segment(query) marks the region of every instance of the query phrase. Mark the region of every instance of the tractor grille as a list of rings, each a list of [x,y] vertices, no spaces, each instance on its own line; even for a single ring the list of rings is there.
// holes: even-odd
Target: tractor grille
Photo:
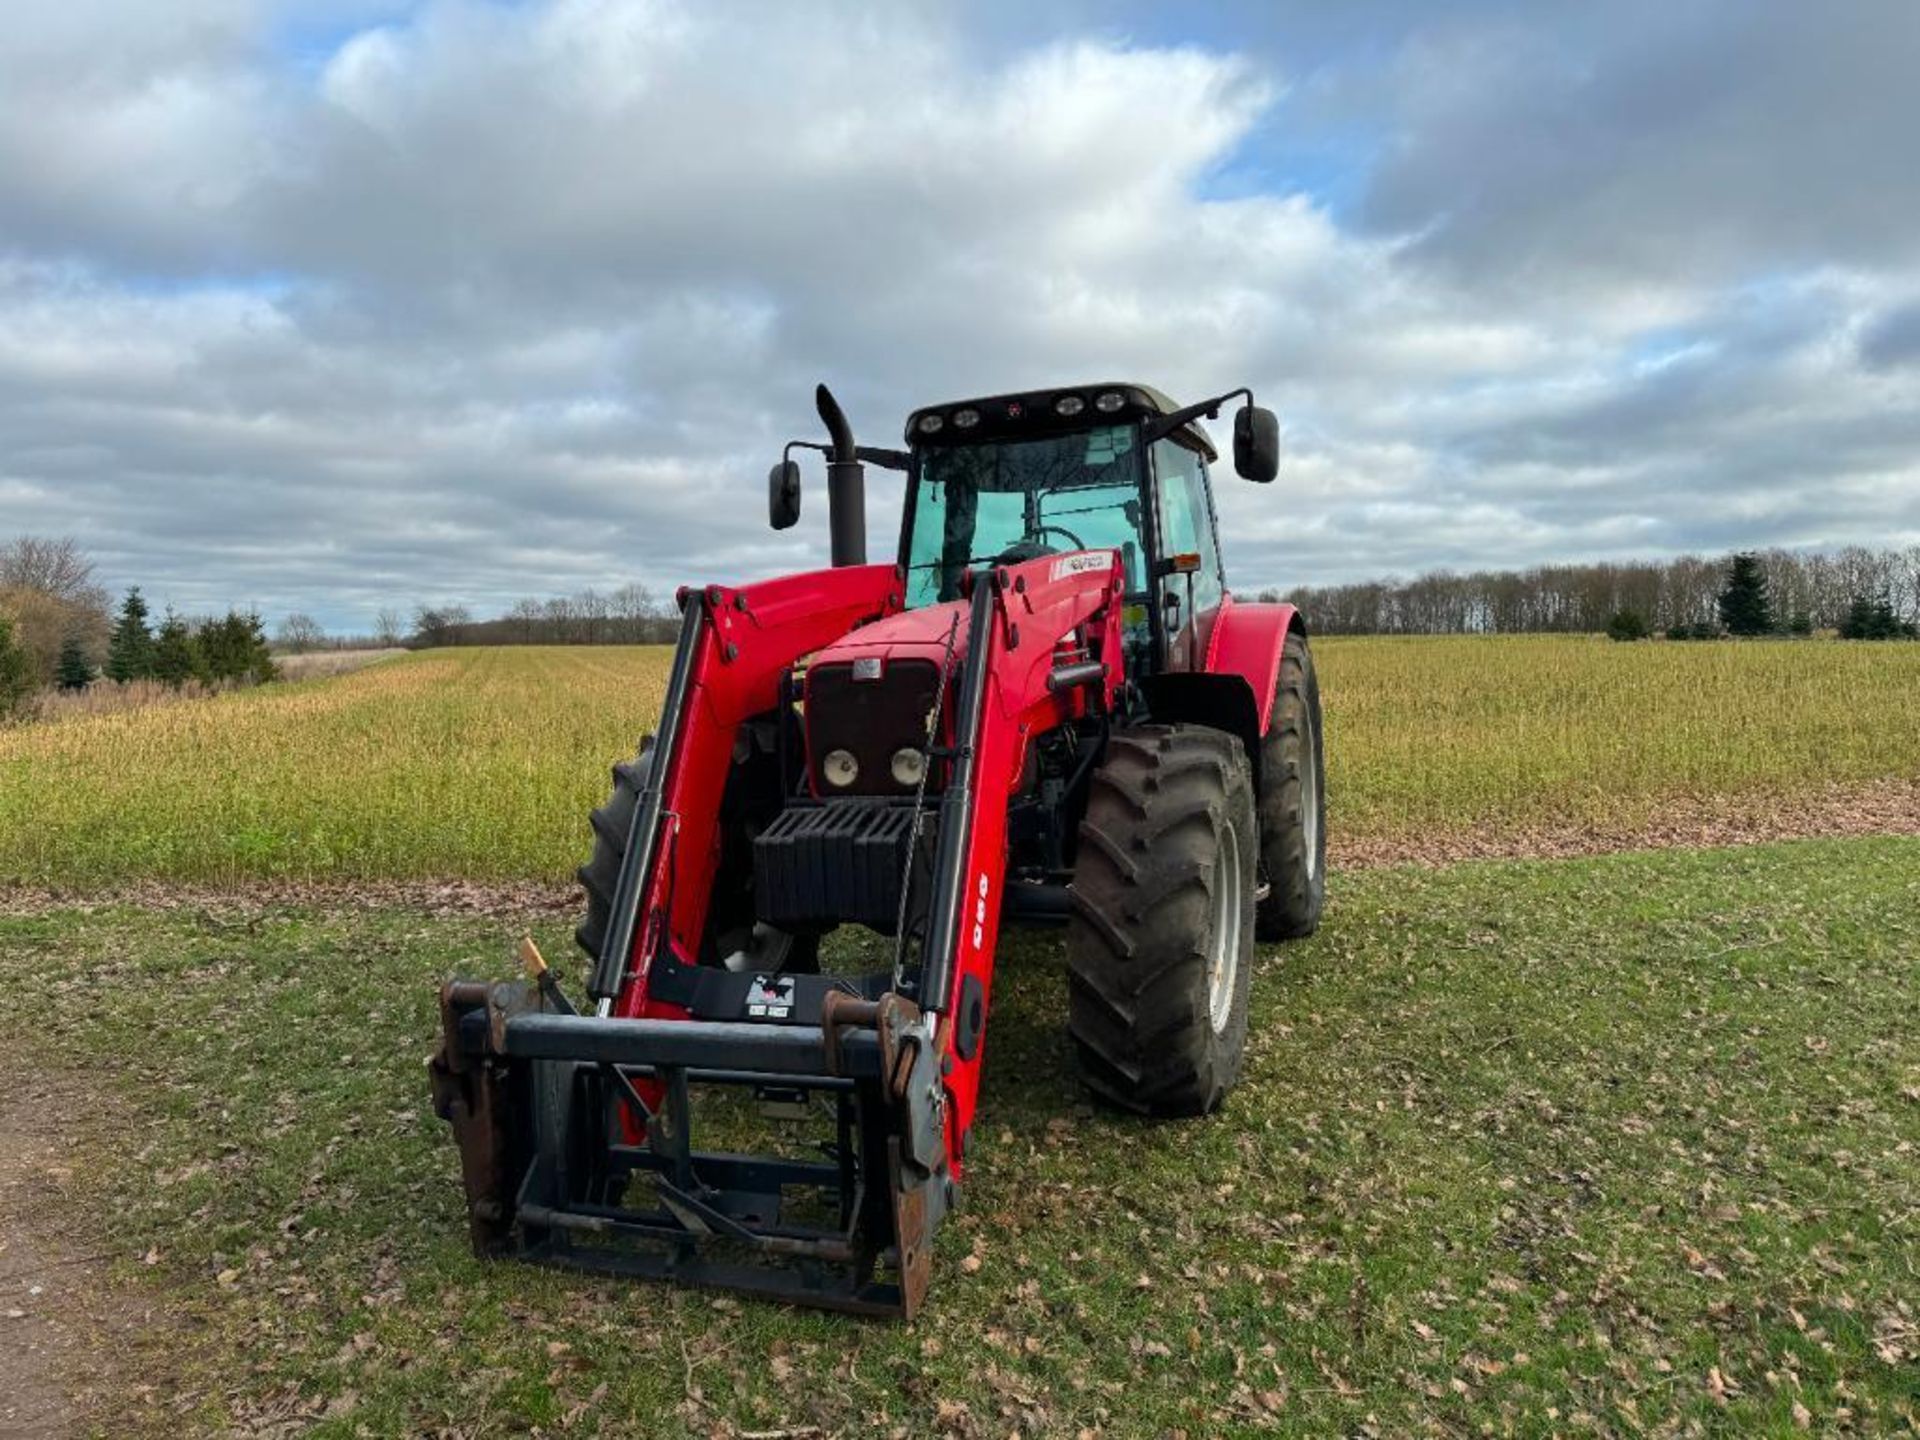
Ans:
[[[842,922],[861,923],[887,935],[894,932],[898,920],[901,877],[908,852],[914,813],[913,804],[878,800],[847,799],[823,803],[791,805],[754,839],[755,907],[758,919],[787,930]],[[930,866],[935,819],[931,814],[921,824],[921,851],[914,865],[916,895],[921,890]]]
[[[810,778],[816,794],[823,797],[845,795],[899,796],[910,792],[891,775],[891,757],[901,748],[921,749],[925,745],[928,716],[935,702],[940,668],[926,660],[888,660],[875,679],[854,679],[854,666],[843,662],[815,667],[807,674],[805,706]],[[821,770],[823,757],[836,750],[847,750],[858,759],[859,776],[852,785],[839,789],[828,784]],[[929,792],[939,789],[938,765],[928,784]]]

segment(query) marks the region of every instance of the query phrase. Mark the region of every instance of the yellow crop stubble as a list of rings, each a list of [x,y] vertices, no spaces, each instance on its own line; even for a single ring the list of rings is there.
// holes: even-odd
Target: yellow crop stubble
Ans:
[[[413,655],[331,679],[274,686],[193,702],[0,731],[0,882],[87,886],[143,877],[223,884],[261,877],[353,880],[383,878],[565,879],[586,853],[588,809],[605,801],[609,770],[657,720],[671,651],[664,647],[462,649]],[[1826,785],[1920,775],[1920,645],[1801,642],[1615,644],[1587,637],[1322,638],[1314,643],[1325,698],[1331,827],[1341,837],[1383,837],[1644,820],[1669,798],[1803,794]]]

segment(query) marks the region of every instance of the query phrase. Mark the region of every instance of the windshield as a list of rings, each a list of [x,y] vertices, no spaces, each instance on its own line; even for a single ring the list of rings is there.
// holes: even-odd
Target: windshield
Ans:
[[[918,606],[958,598],[960,577],[968,568],[1081,549],[1121,548],[1126,566],[1128,592],[1142,591],[1141,562],[1140,464],[1135,427],[1126,424],[1057,437],[953,447],[930,447],[919,452],[908,554],[907,605]]]

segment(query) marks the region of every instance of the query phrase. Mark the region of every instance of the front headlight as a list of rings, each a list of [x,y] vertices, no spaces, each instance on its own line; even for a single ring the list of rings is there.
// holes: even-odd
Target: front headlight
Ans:
[[[828,752],[822,759],[821,772],[827,783],[837,788],[847,788],[855,783],[859,774],[859,764],[857,759],[849,750],[836,749]]]
[[[914,788],[920,784],[925,770],[925,756],[923,752],[910,746],[896,750],[891,758],[890,771],[895,782],[905,788]]]

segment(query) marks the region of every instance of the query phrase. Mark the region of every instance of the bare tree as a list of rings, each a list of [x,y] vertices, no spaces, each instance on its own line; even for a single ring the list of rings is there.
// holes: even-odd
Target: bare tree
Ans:
[[[563,596],[554,596],[542,602],[542,614],[550,630],[546,638],[549,643],[568,644],[576,642],[575,624],[576,610],[572,600]]]
[[[71,605],[104,611],[108,603],[107,591],[94,580],[94,567],[71,538],[51,538],[22,535],[0,548],[0,587],[15,587],[35,590]]]
[[[540,602],[532,599],[522,599],[514,603],[507,613],[506,619],[515,627],[519,643],[532,645],[538,637],[542,623],[542,607]]]
[[[384,607],[377,613],[375,629],[375,639],[380,646],[387,648],[399,646],[404,639],[403,622],[400,612],[390,607]]]
[[[611,605],[609,599],[589,587],[574,598],[574,609],[580,621],[580,637],[586,644],[599,644],[605,642],[607,622],[611,614]]]
[[[660,638],[670,612],[668,607],[661,603],[646,585],[636,582],[628,582],[615,590],[610,598],[614,614],[617,618],[616,639],[622,643],[646,643]]]
[[[1903,577],[1898,600],[1898,605],[1904,617],[1920,624],[1920,543],[1908,547],[1899,554],[1898,567]]]
[[[421,605],[415,608],[413,623],[414,639],[421,645],[432,648],[460,644],[465,638],[463,632],[471,622],[470,612],[464,606],[456,605],[436,607]]]
[[[73,640],[87,657],[97,662],[103,656],[110,624],[108,592],[94,581],[94,567],[71,539],[22,536],[0,547],[0,614],[11,620],[15,641],[26,654],[34,682],[43,684],[53,677],[61,649]]]
[[[326,639],[324,629],[313,617],[301,612],[292,612],[282,622],[277,631],[276,639],[281,648],[293,654],[303,654],[321,647]]]

